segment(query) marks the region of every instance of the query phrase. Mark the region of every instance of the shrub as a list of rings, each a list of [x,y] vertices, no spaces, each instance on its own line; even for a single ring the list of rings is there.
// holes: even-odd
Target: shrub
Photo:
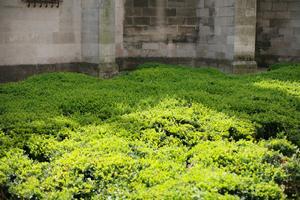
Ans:
[[[101,80],[80,74],[58,73],[39,75],[19,83],[0,85],[0,199],[175,199],[299,199],[299,178],[300,115],[299,86],[300,69],[298,65],[284,67],[261,74],[242,76],[226,75],[212,69],[195,69],[159,64],[147,64],[132,72],[123,74],[110,80]]]

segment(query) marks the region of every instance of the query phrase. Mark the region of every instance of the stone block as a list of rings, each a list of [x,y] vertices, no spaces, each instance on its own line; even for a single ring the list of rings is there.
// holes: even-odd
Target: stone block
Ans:
[[[295,27],[293,30],[293,34],[297,36],[300,36],[300,27]],[[299,48],[300,50],[300,47]]]
[[[223,0],[223,6],[226,7],[234,7],[235,0]]]
[[[258,2],[258,9],[262,11],[271,11],[272,7],[272,2],[271,1],[267,2],[265,1],[262,1]]]
[[[216,10],[216,14],[217,16],[226,17],[233,17],[235,13],[235,11],[234,7],[222,7],[217,9]]]
[[[232,71],[232,73],[237,74],[246,74],[253,73],[257,72],[257,63],[254,61],[234,61],[232,65],[233,66]]]
[[[143,44],[142,48],[148,50],[158,50],[159,48],[159,43],[143,43]]]
[[[185,6],[185,1],[183,0],[168,0],[167,4],[169,8],[180,8],[180,7],[184,8]]]
[[[124,26],[133,25],[134,24],[133,21],[133,17],[125,17],[124,22]]]
[[[204,8],[204,7],[205,3],[204,5],[205,0],[199,0],[198,3],[197,8]]]
[[[200,8],[202,9],[197,9],[197,16],[200,17],[209,17],[209,8]]]
[[[300,11],[300,2],[298,1],[291,1],[293,2],[288,2],[288,9],[291,11]]]
[[[177,8],[176,11],[177,9],[176,15],[179,16],[191,17],[196,16],[196,9],[186,8]]]
[[[133,6],[136,7],[144,7],[145,8],[149,6],[149,1],[147,0],[133,0]]]
[[[133,5],[133,0],[125,0],[125,8],[132,8],[134,4]]]
[[[289,22],[290,26],[295,27],[300,27],[300,17],[297,19],[291,19]]]
[[[176,9],[173,8],[169,9],[171,8],[167,9],[166,8],[165,14],[166,12],[166,17],[175,17],[177,14]]]
[[[73,33],[65,32],[67,33],[63,32],[54,32],[53,35],[53,43],[56,44],[67,44],[74,43],[75,41],[75,34]]]
[[[155,8],[143,8],[143,15],[144,17],[151,16],[149,17],[153,16],[156,16],[157,12]]]
[[[288,8],[288,3],[286,2],[272,2],[272,10],[275,11],[286,11]]]
[[[134,17],[134,23],[133,21],[134,25],[150,25],[150,17]]]

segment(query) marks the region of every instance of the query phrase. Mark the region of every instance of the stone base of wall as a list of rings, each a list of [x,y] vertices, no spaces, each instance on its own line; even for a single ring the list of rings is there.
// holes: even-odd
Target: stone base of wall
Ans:
[[[176,58],[158,57],[128,57],[124,58],[117,58],[117,63],[120,67],[120,71],[126,71],[133,70],[137,69],[138,66],[145,63],[160,63],[167,64],[178,65],[195,66],[194,59],[192,58]]]
[[[119,66],[115,63],[103,63],[98,65],[99,72],[98,77],[107,78],[111,78],[119,73]]]
[[[73,72],[82,73],[93,76],[98,77],[100,72],[99,70],[99,66],[98,64],[86,63],[65,63],[61,64],[57,64],[35,65],[16,65],[4,66],[0,66],[0,83],[12,82],[19,81],[23,80],[33,75],[45,73],[58,72]]]
[[[125,58],[117,58],[117,64],[108,64],[102,65],[91,63],[65,63],[61,64],[21,65],[4,66],[0,66],[0,83],[12,82],[19,81],[23,80],[33,75],[45,73],[58,72],[69,72],[82,73],[96,77],[110,78],[115,75],[120,71],[127,71],[137,69],[138,66],[145,63],[152,63],[150,62],[178,65],[194,67],[199,68],[207,68],[209,67],[214,68],[226,73],[234,73],[238,74],[251,73],[257,72],[257,67],[256,62],[247,61],[246,65],[243,63],[234,63],[230,60],[221,60],[202,58],[175,58],[153,57],[129,57]]]
[[[283,56],[269,55],[265,55],[261,56],[259,54],[256,58],[257,62],[259,67],[268,67],[273,64],[278,63],[299,63],[300,61],[300,57],[290,56]]]
[[[232,64],[232,73],[235,74],[241,74],[254,73],[258,71],[256,70],[258,70],[256,61],[234,61]]]
[[[121,71],[129,70],[133,70],[135,69],[140,65],[146,63],[151,63],[151,62],[168,64],[181,65],[200,68],[210,67],[218,69],[223,72],[228,73],[233,73],[233,69],[232,62],[231,60],[221,60],[202,58],[177,58],[171,57],[173,58],[155,57],[129,57],[125,58],[118,58],[117,61]]]

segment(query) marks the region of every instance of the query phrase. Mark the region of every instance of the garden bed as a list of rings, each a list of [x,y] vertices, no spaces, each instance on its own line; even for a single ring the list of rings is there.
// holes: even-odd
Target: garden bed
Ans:
[[[69,73],[56,73],[34,76],[22,82],[0,85],[0,198],[13,199],[156,199],[294,199],[299,198],[300,175],[300,157],[299,153],[300,141],[300,65],[282,66],[269,72],[252,75],[237,76],[224,74],[212,69],[196,69],[158,64],[142,65],[137,71],[122,74],[110,80],[101,80],[81,74]]]

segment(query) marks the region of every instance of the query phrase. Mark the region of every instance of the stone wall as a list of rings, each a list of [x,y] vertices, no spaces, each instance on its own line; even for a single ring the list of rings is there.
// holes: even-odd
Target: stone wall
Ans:
[[[43,64],[64,63],[77,62],[81,61],[81,0],[71,1],[68,0],[64,1],[60,8],[32,7],[28,8],[27,5],[20,0],[0,0],[0,65],[10,65]]]
[[[134,66],[136,60],[142,62],[153,60],[163,62],[168,62],[178,64],[185,64],[197,66],[205,66],[212,65],[222,69],[224,71],[229,71],[234,57],[235,21],[235,0],[163,0],[126,0],[125,7],[124,34],[124,51],[122,56],[132,61]]]
[[[82,45],[82,60],[83,62],[92,63],[98,63],[99,61],[99,33],[98,35],[99,29],[99,0],[83,0],[82,3],[82,28],[81,26],[82,34],[82,39],[81,37]]]
[[[258,4],[257,30],[256,51],[256,58],[260,65],[264,66],[276,62],[281,62],[300,61],[300,0],[260,0]]]
[[[198,21],[196,13],[197,4],[198,0],[126,0],[125,5],[124,36],[124,48],[123,57],[133,57],[154,58],[161,57],[169,58],[192,57],[197,56],[195,51],[198,28]]]
[[[197,56],[204,59],[202,60],[204,61],[208,59],[227,60],[233,61],[234,49],[235,13],[234,0],[199,0],[197,12],[199,19],[199,38],[197,52]]]
[[[125,10],[125,1],[127,0],[117,0],[118,2],[117,1],[115,5],[116,7],[115,12],[116,16],[115,21],[115,35],[116,53],[116,57],[120,57],[119,58],[123,57],[124,53],[124,47],[123,42],[124,44],[123,38],[124,28]]]
[[[63,70],[81,72],[99,76],[108,76],[115,73],[119,69],[115,64],[116,56],[120,69],[128,69],[141,63],[154,61],[195,66],[213,66],[228,72],[238,73],[253,72],[257,68],[256,59],[261,67],[274,62],[291,61],[300,61],[300,0],[153,0],[64,0],[59,8],[29,7],[21,0],[0,0],[0,81],[12,79],[17,80],[35,73]]]

